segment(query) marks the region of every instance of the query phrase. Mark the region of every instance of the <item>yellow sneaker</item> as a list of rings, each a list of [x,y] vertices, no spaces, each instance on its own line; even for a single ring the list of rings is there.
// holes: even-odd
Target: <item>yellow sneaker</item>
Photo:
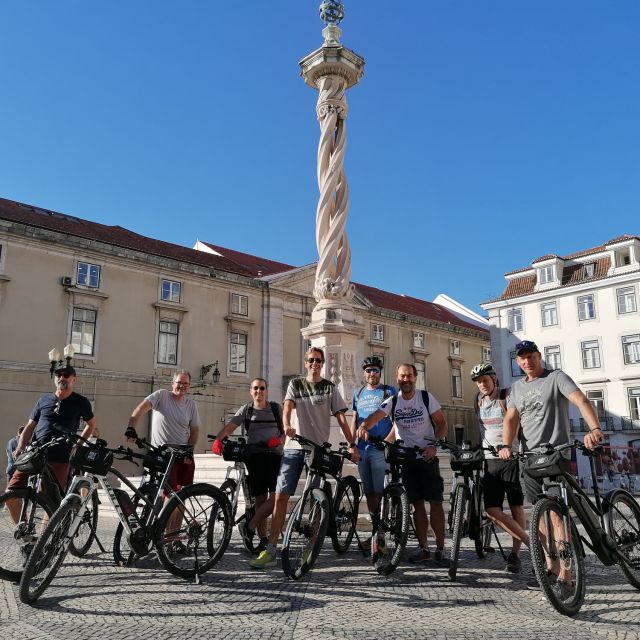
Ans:
[[[312,554],[312,549],[308,548],[306,549],[305,549],[302,555],[302,564],[304,565],[308,564]]]
[[[248,564],[253,568],[259,569],[263,569],[272,566],[276,564],[276,557],[267,551],[265,550],[260,553],[258,557],[250,560]]]

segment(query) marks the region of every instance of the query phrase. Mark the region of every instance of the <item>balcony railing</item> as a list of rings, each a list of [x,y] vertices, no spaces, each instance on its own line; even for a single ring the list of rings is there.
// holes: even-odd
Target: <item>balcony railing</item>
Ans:
[[[621,416],[620,421],[621,419],[621,429],[624,431],[640,431],[640,418],[632,418],[628,416]]]
[[[583,418],[575,419],[571,418],[570,421],[571,430],[574,432],[581,432],[586,433],[588,429],[587,425]],[[613,416],[601,416],[599,420],[602,431],[612,431],[616,430]]]

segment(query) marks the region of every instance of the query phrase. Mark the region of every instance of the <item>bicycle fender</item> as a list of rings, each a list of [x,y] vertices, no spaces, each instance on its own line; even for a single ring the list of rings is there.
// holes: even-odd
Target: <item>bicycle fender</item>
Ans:
[[[387,489],[390,494],[394,496],[399,497],[404,493],[406,493],[406,491],[402,485],[397,484],[393,484],[388,486]]]
[[[80,495],[73,493],[69,493],[71,494],[68,494],[64,497],[63,502],[69,503],[75,505],[73,506],[78,506],[80,505],[82,500]]]

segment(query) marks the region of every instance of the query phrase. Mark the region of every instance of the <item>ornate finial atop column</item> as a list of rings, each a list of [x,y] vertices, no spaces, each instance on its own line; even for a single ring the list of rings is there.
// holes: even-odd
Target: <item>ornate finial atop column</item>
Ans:
[[[344,17],[344,6],[336,0],[324,0],[321,4],[319,10],[321,20],[325,23],[325,27],[322,32],[325,39],[325,46],[339,46],[342,33],[338,26]]]

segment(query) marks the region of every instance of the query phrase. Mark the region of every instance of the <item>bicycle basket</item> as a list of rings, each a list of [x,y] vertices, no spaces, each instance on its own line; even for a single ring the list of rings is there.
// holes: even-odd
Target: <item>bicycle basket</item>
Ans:
[[[244,461],[246,457],[246,444],[230,440],[226,440],[223,444],[223,459],[226,461]]]
[[[340,455],[323,449],[315,448],[313,452],[311,463],[311,468],[316,471],[328,474],[335,477],[341,472],[344,458]]]
[[[43,468],[47,460],[46,451],[38,448],[33,448],[20,454],[15,460],[14,464],[15,468],[24,473],[35,474],[39,473]]]
[[[565,460],[561,452],[555,452],[548,454],[531,455],[525,462],[525,473],[534,478],[539,478],[562,475],[565,469]]]
[[[106,475],[113,463],[113,455],[111,451],[103,448],[97,448],[85,446],[79,446],[74,449],[69,461],[71,466],[82,471],[99,475]]]
[[[386,462],[392,465],[404,465],[408,463],[413,463],[417,461],[417,451],[411,447],[404,447],[396,445],[385,447],[385,458]]]
[[[450,464],[452,470],[457,472],[466,471],[474,471],[483,469],[484,459],[484,452],[481,448],[477,450],[469,450],[451,451]]]

